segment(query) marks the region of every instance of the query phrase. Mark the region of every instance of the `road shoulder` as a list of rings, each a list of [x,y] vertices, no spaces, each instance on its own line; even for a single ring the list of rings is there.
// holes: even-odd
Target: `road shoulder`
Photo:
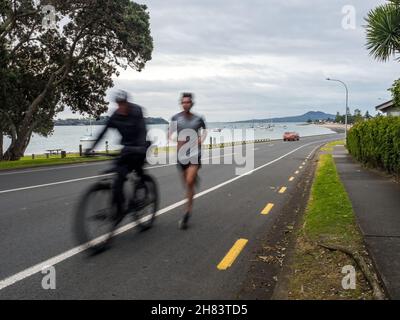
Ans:
[[[284,291],[282,286],[288,281],[285,281],[286,275],[283,271],[287,258],[291,256],[291,252],[293,248],[292,244],[294,240],[295,234],[294,230],[298,228],[301,216],[305,209],[309,195],[316,163],[311,159],[307,164],[301,177],[296,184],[294,190],[288,195],[288,199],[275,219],[274,224],[270,231],[257,241],[254,247],[252,260],[242,288],[238,294],[237,299],[254,300],[268,300],[273,298],[274,292],[279,286],[279,291]]]
[[[349,255],[339,250],[332,250],[319,246],[323,244],[347,248],[365,263],[368,275],[376,280],[375,273],[366,251],[361,234],[358,229],[352,208],[343,186],[336,171],[332,156],[333,146],[321,148],[313,163],[307,188],[299,189],[297,197],[293,196],[300,211],[298,212],[294,230],[291,236],[287,238],[285,254],[280,272],[276,278],[277,282],[271,299],[287,299],[374,299],[373,291],[358,264],[353,260],[354,256]],[[343,280],[345,276],[343,269],[351,266],[355,272],[356,289],[343,287]],[[287,211],[281,216],[288,216]]]

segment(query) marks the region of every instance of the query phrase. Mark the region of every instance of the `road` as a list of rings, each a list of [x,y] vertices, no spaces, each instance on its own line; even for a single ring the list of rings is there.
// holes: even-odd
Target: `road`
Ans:
[[[72,224],[75,205],[81,193],[101,175],[101,171],[110,166],[107,162],[6,172],[0,174],[0,299],[234,299],[244,282],[257,238],[268,233],[292,189],[296,180],[300,179],[308,158],[322,143],[341,138],[339,134],[303,138],[300,142],[288,142],[276,141],[254,145],[255,169],[246,175],[236,176],[234,164],[216,164],[204,165],[201,171],[201,184],[197,197],[191,227],[184,231],[178,229],[178,222],[183,213],[183,188],[175,165],[150,167],[146,169],[158,179],[161,196],[161,210],[153,229],[141,233],[133,228],[117,236],[111,249],[90,259],[73,238]],[[56,273],[56,290],[46,290],[42,289],[42,268],[47,265],[54,265]],[[237,257],[228,254],[239,239],[245,240]],[[228,269],[221,270],[222,262],[227,262]]]

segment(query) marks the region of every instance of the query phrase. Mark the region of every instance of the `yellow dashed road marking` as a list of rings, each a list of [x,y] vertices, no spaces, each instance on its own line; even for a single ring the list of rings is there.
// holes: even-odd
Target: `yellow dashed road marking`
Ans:
[[[217,267],[219,271],[220,270],[226,270],[231,267],[234,262],[240,254],[248,242],[248,240],[244,239],[239,239],[234,245]]]
[[[279,191],[280,194],[282,194],[286,192],[287,188],[288,187],[282,187]]]
[[[268,215],[274,206],[274,204],[270,203],[267,204],[267,205],[261,213],[262,214],[264,215]]]

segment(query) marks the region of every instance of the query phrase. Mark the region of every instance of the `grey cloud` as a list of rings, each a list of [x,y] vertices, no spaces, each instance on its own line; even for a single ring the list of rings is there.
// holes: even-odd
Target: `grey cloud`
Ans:
[[[216,0],[150,0],[141,2],[148,5],[151,18],[151,26],[155,44],[153,59],[140,75],[127,70],[121,78],[115,81],[116,86],[132,91],[137,102],[143,104],[151,116],[161,116],[167,118],[179,109],[178,102],[179,93],[186,90],[195,92],[198,102],[196,109],[211,121],[225,120],[230,121],[248,118],[293,115],[310,110],[320,110],[332,113],[343,109],[344,93],[340,85],[325,81],[326,76],[339,77],[350,85],[351,106],[374,112],[373,106],[380,103],[377,98],[390,98],[387,89],[398,76],[400,63],[394,62],[383,64],[374,61],[365,49],[364,18],[369,11],[385,0]],[[166,72],[174,72],[174,68],[163,70],[170,66],[186,66],[204,64],[204,69],[215,68],[214,62],[225,61],[221,73],[199,76],[188,71],[184,78],[177,78],[175,74],[171,74],[171,80]],[[343,17],[341,10],[346,5],[353,5],[357,10],[357,30],[344,30],[341,25]],[[152,79],[145,78],[149,73],[155,73]]]

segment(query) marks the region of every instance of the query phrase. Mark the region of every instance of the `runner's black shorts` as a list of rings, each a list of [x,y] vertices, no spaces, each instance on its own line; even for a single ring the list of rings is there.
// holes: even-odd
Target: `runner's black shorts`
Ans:
[[[186,159],[182,161],[181,162],[178,156],[178,158],[177,165],[180,170],[185,171],[191,166],[193,165],[197,165],[200,169],[202,167],[201,158],[201,153],[199,153],[198,156],[193,159]]]

